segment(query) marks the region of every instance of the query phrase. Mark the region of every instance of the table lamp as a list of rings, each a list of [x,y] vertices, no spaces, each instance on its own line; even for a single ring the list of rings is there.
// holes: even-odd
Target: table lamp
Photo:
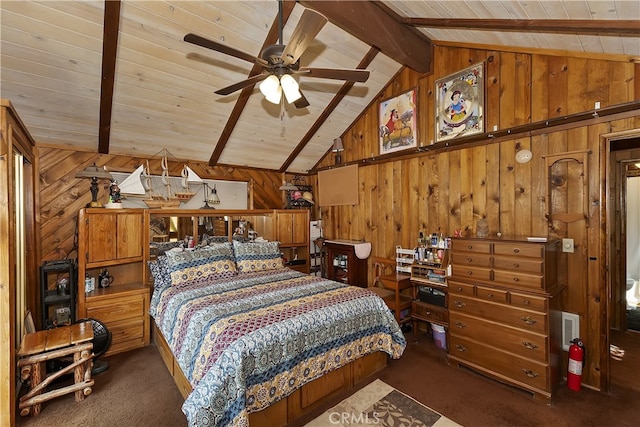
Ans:
[[[91,185],[90,189],[92,196],[92,201],[85,206],[88,207],[102,207],[102,204],[97,201],[98,185],[98,179],[106,179],[113,180],[113,176],[107,171],[103,168],[99,168],[95,163],[91,166],[89,166],[80,172],[76,173],[75,178],[91,178]]]

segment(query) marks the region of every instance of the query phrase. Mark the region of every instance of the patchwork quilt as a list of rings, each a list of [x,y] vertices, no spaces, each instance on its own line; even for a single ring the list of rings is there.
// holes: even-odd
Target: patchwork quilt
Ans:
[[[247,416],[287,396],[304,384],[367,354],[382,350],[394,358],[399,358],[405,349],[406,341],[394,317],[382,299],[369,290],[303,274],[288,268],[279,268],[260,272],[240,273],[228,278],[213,278],[156,288],[153,294],[150,311],[193,390],[182,407],[190,426],[248,425]]]

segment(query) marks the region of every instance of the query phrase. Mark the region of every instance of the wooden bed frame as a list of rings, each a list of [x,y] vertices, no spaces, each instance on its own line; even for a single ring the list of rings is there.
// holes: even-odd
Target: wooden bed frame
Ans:
[[[337,395],[354,387],[369,377],[386,367],[388,356],[385,352],[375,352],[329,373],[306,384],[284,399],[275,403],[260,411],[249,415],[250,425],[255,426],[269,425],[274,427],[290,425],[312,411],[328,409]],[[191,393],[192,388],[173,356],[166,341],[153,321],[152,336],[164,362],[173,378],[184,399]]]

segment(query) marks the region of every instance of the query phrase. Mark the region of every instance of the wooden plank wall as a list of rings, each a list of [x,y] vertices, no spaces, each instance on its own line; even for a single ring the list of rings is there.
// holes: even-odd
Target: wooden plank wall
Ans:
[[[475,147],[436,153],[418,153],[414,157],[373,164],[360,162],[359,175],[360,201],[357,206],[319,207],[326,238],[361,239],[372,242],[372,256],[394,258],[396,244],[409,249],[416,245],[419,232],[440,232],[450,236],[458,228],[472,237],[478,219],[485,218],[492,234],[532,236],[567,237],[575,240],[575,253],[562,254],[560,280],[568,286],[561,296],[564,310],[580,315],[582,336],[587,347],[587,359],[583,379],[584,384],[597,388],[607,386],[601,370],[608,357],[605,305],[600,302],[607,300],[604,249],[601,244],[601,204],[604,193],[600,154],[603,134],[640,127],[640,118],[635,117],[568,129],[556,129],[548,133]],[[436,80],[485,60],[485,130],[505,128],[591,110],[597,100],[605,107],[637,100],[640,77],[640,68],[628,61],[616,58],[575,57],[435,46],[433,75],[420,75],[405,68],[343,136],[345,150],[341,156],[348,162],[374,158],[379,151],[377,129],[377,102],[417,86],[419,95],[418,112],[419,146],[428,146],[434,138],[434,85]],[[589,151],[587,166],[569,162],[552,168],[551,212],[582,212],[584,199],[588,200],[589,219],[567,224],[555,220],[550,227],[545,218],[547,185],[546,155],[582,150]],[[533,151],[533,159],[525,164],[516,163],[515,155],[522,147]],[[334,160],[330,154],[318,164],[319,168],[333,166]],[[584,179],[588,185],[588,195],[584,190]]]
[[[101,167],[106,166],[109,170],[133,172],[145,159],[51,148],[41,147],[39,151],[40,155],[40,217],[41,237],[40,256],[42,261],[76,257],[74,243],[75,230],[78,211],[91,200],[90,188],[90,180],[85,178],[75,178],[75,173],[94,163]],[[254,194],[254,209],[282,207],[282,192],[277,189],[281,186],[282,177],[280,173],[269,171],[237,168],[225,166],[210,167],[205,163],[188,162],[189,166],[202,178],[252,182]],[[185,162],[169,160],[169,172],[171,176],[179,176]],[[162,171],[159,158],[149,160],[150,174],[160,175]],[[107,182],[102,182],[98,194],[99,201],[106,203],[108,195]]]

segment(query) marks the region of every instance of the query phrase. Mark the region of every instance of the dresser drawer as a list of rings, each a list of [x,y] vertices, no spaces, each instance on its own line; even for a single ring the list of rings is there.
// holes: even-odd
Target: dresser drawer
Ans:
[[[455,295],[450,295],[449,304],[449,310],[452,312],[459,312],[464,314],[476,316],[492,321],[501,323],[528,331],[546,334],[548,329],[548,316],[544,313],[522,309],[508,305],[495,303],[487,301]]]
[[[544,290],[544,277],[540,275],[532,275],[519,273],[514,271],[494,270],[493,273],[493,279],[495,283],[502,284],[511,287],[515,287],[523,289],[530,289],[533,291],[539,291]]]
[[[505,352],[493,347],[462,337],[450,334],[450,355],[464,361],[468,361],[497,375],[531,387],[549,392],[551,391],[549,375],[549,365],[524,358]]]
[[[86,313],[88,318],[94,318],[108,324],[121,320],[136,318],[142,318],[145,314],[144,310],[145,304],[145,300],[144,295],[132,295],[125,298],[106,298],[93,302],[87,304]]]
[[[508,303],[508,292],[505,290],[501,290],[499,289],[480,286],[476,286],[476,297],[484,300],[497,302],[504,303]]]
[[[451,263],[457,265],[464,266],[487,267],[487,268],[491,266],[491,257],[487,254],[482,254],[474,253],[468,252],[470,253],[457,253],[452,255],[451,259]]]
[[[514,292],[510,292],[511,305],[523,308],[544,312],[546,312],[548,308],[547,305],[547,298],[540,297]]]
[[[105,323],[112,335],[112,342],[107,353],[109,355],[123,351],[125,351],[144,346],[145,345],[144,334],[144,323],[143,318],[140,317],[111,323]]]
[[[451,312],[449,318],[450,334],[471,338],[479,342],[496,347],[502,350],[508,351],[520,356],[532,359],[541,363],[547,363],[548,359],[547,344],[548,340],[545,335],[534,333],[469,316],[456,312]]]
[[[452,280],[448,280],[448,284],[449,294],[453,294],[471,297],[475,295],[475,285],[459,282]]]
[[[456,264],[452,264],[452,277],[456,277],[465,280],[481,281],[486,282],[491,280],[491,270],[487,268],[483,268],[463,265]]]
[[[543,259],[544,246],[539,244],[529,244],[522,242],[505,242],[503,243],[494,243],[493,254],[497,256],[505,255]]]
[[[543,268],[543,262],[540,260],[517,257],[501,257],[498,256],[494,257],[493,266],[495,269],[504,270],[515,272],[520,272],[537,275],[541,275],[544,273]]]
[[[471,252],[489,254],[491,251],[491,243],[486,241],[471,240],[454,238],[452,241],[452,250],[457,253],[458,252]]]
[[[426,304],[415,300],[412,304],[412,317],[414,317],[426,321],[432,321],[438,323],[444,324],[448,324],[448,310],[445,308]]]

